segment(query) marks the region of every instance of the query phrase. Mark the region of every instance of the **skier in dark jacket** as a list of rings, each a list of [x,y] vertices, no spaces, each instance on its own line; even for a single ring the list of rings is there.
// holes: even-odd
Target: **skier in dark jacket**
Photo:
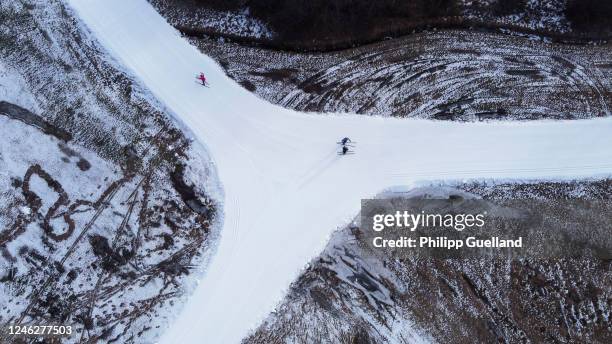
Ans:
[[[346,146],[343,146],[342,149],[342,155],[346,155],[349,150],[350,149]]]
[[[351,141],[350,138],[346,137],[345,137],[341,140],[341,144],[344,146],[348,143],[352,142]]]

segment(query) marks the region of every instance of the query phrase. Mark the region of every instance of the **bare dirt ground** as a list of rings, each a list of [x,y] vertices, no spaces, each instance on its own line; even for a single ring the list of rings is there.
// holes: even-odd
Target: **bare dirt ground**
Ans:
[[[609,319],[612,308],[612,267],[609,260],[585,258],[541,259],[522,258],[518,259],[491,258],[487,259],[444,259],[416,258],[408,255],[375,253],[364,241],[363,231],[356,224],[334,234],[327,247],[319,257],[314,259],[292,286],[287,296],[267,319],[244,343],[411,343],[420,337],[442,343],[515,343],[536,342],[609,343],[612,338],[612,329]],[[608,180],[578,182],[486,185],[482,184],[463,184],[450,188],[434,187],[413,191],[417,197],[438,197],[444,194],[465,197],[467,193],[503,204],[512,198],[550,200],[551,213],[543,216],[558,216],[553,210],[557,199],[610,200],[612,182]],[[592,218],[605,219],[607,214],[595,213]]]
[[[304,111],[347,112],[374,115],[467,121],[487,119],[576,119],[610,115],[611,105],[612,56],[610,46],[569,45],[548,43],[533,38],[466,31],[441,31],[413,35],[347,50],[327,53],[305,54],[275,51],[204,39],[191,39],[203,52],[216,58],[232,78],[264,99],[291,108]]]

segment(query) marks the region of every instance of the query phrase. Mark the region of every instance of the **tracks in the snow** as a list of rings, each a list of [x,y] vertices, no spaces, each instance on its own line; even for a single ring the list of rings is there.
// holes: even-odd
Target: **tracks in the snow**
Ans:
[[[228,73],[240,82],[254,85],[255,92],[273,102],[302,111],[345,112],[447,120],[474,121],[486,119],[575,119],[610,115],[612,73],[609,46],[590,47],[587,51],[580,46],[545,43],[524,38],[493,34],[458,31],[448,31],[416,35],[335,53],[298,55],[237,46],[222,46],[209,42],[199,42],[226,64]]]

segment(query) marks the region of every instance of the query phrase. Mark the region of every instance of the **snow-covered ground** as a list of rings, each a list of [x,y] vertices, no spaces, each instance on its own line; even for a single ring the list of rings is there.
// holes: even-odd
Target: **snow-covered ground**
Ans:
[[[493,6],[496,1],[486,0],[482,1],[462,0],[464,8],[464,14],[468,19],[489,21],[504,25],[512,25],[537,30],[543,30],[551,32],[566,33],[571,31],[571,26],[564,14],[567,0],[526,0],[522,5],[517,0],[516,10],[511,11],[512,13],[493,15],[490,10],[488,11],[481,9]]]
[[[202,146],[187,139],[147,89],[124,73],[124,68],[103,52],[94,37],[85,31],[61,0],[35,0],[31,1],[1,1],[0,6],[0,139],[0,312],[0,325],[60,323],[73,325],[73,335],[62,339],[62,343],[91,342],[152,342],[167,325],[166,315],[173,313],[183,305],[185,290],[193,289],[221,226],[214,224],[216,188],[219,184],[209,169],[209,160]],[[1,333],[0,343],[16,341]]]
[[[209,269],[183,310],[161,341],[169,343],[205,342],[210,343],[237,343],[270,312],[305,264],[324,247],[331,232],[351,219],[359,211],[360,199],[375,195],[384,189],[432,179],[509,178],[561,178],[611,174],[612,170],[612,135],[612,120],[608,118],[584,121],[546,121],[530,123],[484,123],[462,124],[343,115],[317,115],[294,112],[268,103],[252,95],[227,77],[217,63],[188,44],[145,0],[121,1],[68,0],[79,16],[111,54],[149,88],[191,131],[193,136],[204,143],[213,159],[225,194],[223,235]],[[337,140],[347,135],[356,141],[356,155],[337,156]],[[205,70],[211,84],[211,88],[203,88],[195,82],[194,75]]]
[[[151,0],[150,3],[161,13],[172,13],[176,10],[176,15],[175,20],[177,24],[179,21],[182,28],[202,29],[211,34],[217,34],[222,37],[225,35],[237,37],[248,37],[256,39],[271,39],[275,36],[270,28],[260,20],[252,16],[248,7],[235,10],[216,10],[202,5],[199,1],[185,1]]]
[[[334,232],[325,250],[310,262],[308,267],[292,285],[284,300],[242,344],[300,343],[334,343],[415,343],[415,327],[438,343],[457,344],[470,343],[565,342],[570,334],[572,341],[583,343],[608,343],[609,329],[610,306],[607,301],[612,296],[612,270],[599,259],[573,257],[566,259],[535,259],[524,256],[518,259],[496,256],[477,259],[444,259],[428,258],[409,250],[385,251],[371,248],[368,228],[361,225],[361,216],[347,228]],[[388,201],[402,203],[411,198],[465,199],[484,198],[483,202],[516,209],[538,207],[537,213],[553,224],[550,228],[564,236],[566,242],[580,242],[581,247],[603,247],[610,243],[609,226],[592,224],[609,222],[609,211],[599,207],[611,209],[612,180],[586,180],[582,181],[517,183],[474,182],[416,187],[405,193],[392,192],[378,195]],[[516,202],[517,198],[528,202]]]
[[[341,51],[303,54],[219,42],[211,39],[190,39],[191,42],[219,62],[229,76],[245,87],[268,101],[300,111],[341,112],[400,117],[462,121],[476,121],[486,119],[512,120],[579,119],[610,115],[612,82],[610,46],[589,46],[547,43],[526,38],[490,33],[455,30],[441,31],[420,33]]]

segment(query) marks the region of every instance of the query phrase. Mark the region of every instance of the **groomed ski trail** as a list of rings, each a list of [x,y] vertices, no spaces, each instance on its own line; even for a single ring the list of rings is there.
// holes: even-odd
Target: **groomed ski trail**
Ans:
[[[80,18],[107,50],[158,98],[206,147],[215,164],[225,195],[223,232],[216,253],[205,275],[179,315],[161,339],[162,343],[237,343],[271,311],[305,264],[323,248],[331,232],[346,223],[359,212],[360,199],[373,196],[385,189],[425,180],[477,178],[560,178],[609,175],[612,170],[612,120],[608,118],[584,121],[511,123],[477,123],[465,124],[346,115],[303,114],[272,105],[248,92],[227,77],[216,63],[189,44],[145,0],[67,0]],[[338,140],[346,136],[358,141],[357,154],[345,157],[334,154]],[[192,82],[193,74],[202,70],[215,87],[205,88]]]

